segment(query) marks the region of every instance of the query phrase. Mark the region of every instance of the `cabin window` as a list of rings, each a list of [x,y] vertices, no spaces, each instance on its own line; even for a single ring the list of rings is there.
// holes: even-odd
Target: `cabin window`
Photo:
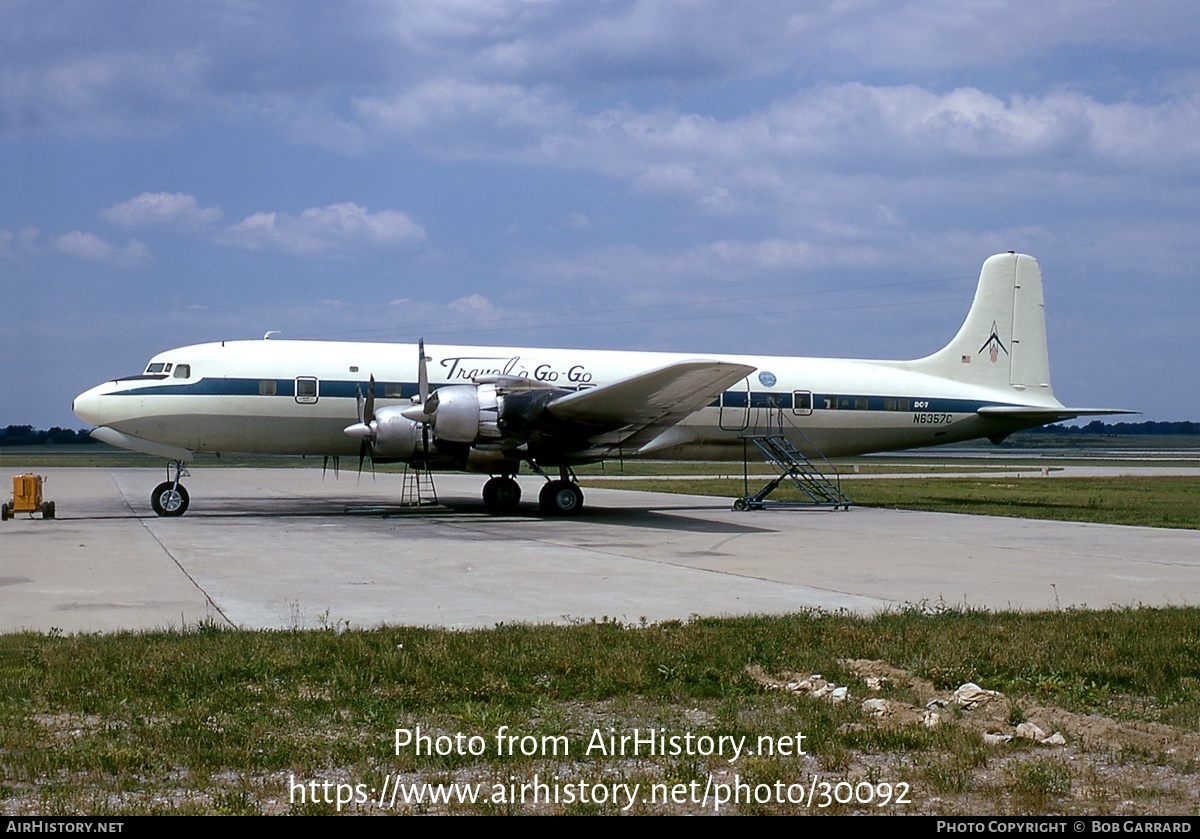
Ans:
[[[174,373],[174,377],[177,378],[185,379],[190,377],[190,364],[179,364],[175,366]]]
[[[353,365],[349,367],[349,372],[354,373],[359,372],[359,367],[355,365]]]
[[[275,380],[261,380],[259,383],[259,395],[272,396],[277,394],[277,386]]]
[[[801,415],[807,415],[811,413],[813,405],[813,397],[811,392],[803,391],[794,391],[792,395],[792,409],[794,414]]]
[[[399,399],[403,397],[402,386],[400,383],[384,383],[384,398],[395,399]]]
[[[317,402],[318,398],[318,380],[314,377],[299,377],[296,379],[295,396],[296,402],[303,404],[312,404]]]

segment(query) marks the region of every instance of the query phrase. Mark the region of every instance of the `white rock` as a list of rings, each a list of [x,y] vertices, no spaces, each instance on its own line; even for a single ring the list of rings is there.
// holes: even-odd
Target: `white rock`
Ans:
[[[958,688],[954,694],[955,701],[961,706],[969,710],[978,707],[994,697],[1002,696],[999,692],[986,690],[974,683],[966,683]]]
[[[1046,732],[1036,725],[1029,722],[1023,722],[1017,726],[1015,734],[1016,738],[1022,738],[1032,740],[1038,742],[1042,742],[1047,736]]]

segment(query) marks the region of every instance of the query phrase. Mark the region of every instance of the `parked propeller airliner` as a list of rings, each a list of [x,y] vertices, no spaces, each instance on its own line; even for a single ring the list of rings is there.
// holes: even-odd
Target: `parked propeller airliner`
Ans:
[[[570,470],[575,465],[617,458],[732,460],[744,457],[743,434],[767,426],[807,455],[845,455],[928,446],[980,438],[999,442],[1015,431],[1073,417],[1125,411],[1065,408],[1053,395],[1050,383],[1040,266],[1033,257],[1008,252],[985,261],[974,301],[962,328],[947,346],[926,358],[909,361],[863,360],[453,346],[269,340],[210,343],[167,351],[153,357],[143,373],[106,382],[78,396],[72,408],[80,418],[97,426],[91,435],[109,444],[168,458],[168,480],[154,489],[150,504],[160,516],[182,516],[190,501],[179,476],[197,453],[250,453],[349,456],[428,468],[490,473],[482,493],[493,512],[514,511],[521,498],[514,476],[523,462],[536,471],[558,469],[558,479],[548,477],[538,500],[545,514],[572,514],[581,511],[584,497]]]

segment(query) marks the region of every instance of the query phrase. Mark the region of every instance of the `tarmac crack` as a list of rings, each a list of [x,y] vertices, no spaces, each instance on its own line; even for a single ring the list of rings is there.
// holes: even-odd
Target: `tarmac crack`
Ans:
[[[122,500],[139,523],[195,588],[199,591],[210,606],[230,628],[237,629],[238,627],[224,612],[218,604],[188,571],[157,534],[149,527],[143,514],[138,511],[130,501],[123,488],[111,471],[109,474]]]

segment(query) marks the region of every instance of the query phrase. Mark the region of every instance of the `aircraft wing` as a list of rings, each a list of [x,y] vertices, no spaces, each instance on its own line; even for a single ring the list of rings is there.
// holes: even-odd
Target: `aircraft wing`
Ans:
[[[756,370],[750,365],[707,360],[695,360],[676,363],[597,387],[579,391],[560,397],[547,405],[546,411],[557,420],[579,428],[599,453],[618,447],[628,451],[637,449],[689,415],[707,406],[730,386]]]

